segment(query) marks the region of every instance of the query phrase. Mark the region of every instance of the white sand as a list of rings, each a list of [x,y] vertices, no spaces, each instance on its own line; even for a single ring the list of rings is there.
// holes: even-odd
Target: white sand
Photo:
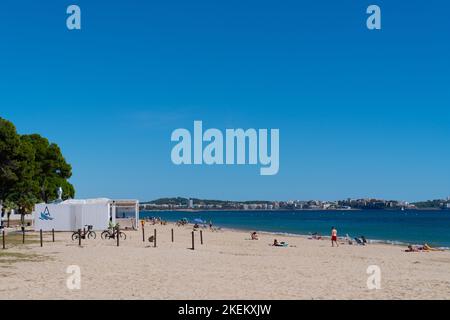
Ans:
[[[158,226],[158,248],[152,248],[148,242],[143,244],[141,232],[127,232],[128,238],[118,249],[114,240],[102,241],[99,234],[96,240],[84,241],[82,249],[71,241],[69,232],[56,234],[58,243],[45,242],[44,249],[35,244],[9,249],[8,252],[32,253],[49,257],[43,262],[17,262],[11,265],[0,263],[0,299],[224,299],[450,299],[450,252],[405,253],[403,247],[384,245],[372,245],[365,247],[344,245],[333,249],[328,241],[309,240],[299,237],[286,237],[267,234],[261,235],[259,241],[250,241],[247,233],[232,231],[214,232],[204,231],[205,245],[200,247],[198,232],[195,252],[189,249],[191,245],[191,228],[170,226]],[[81,266],[82,278],[82,289],[70,291],[66,285],[67,277],[66,270],[69,265]],[[378,265],[382,272],[382,290],[368,290],[366,269],[371,265]],[[287,242],[294,247],[278,248],[270,246],[275,238]],[[175,228],[175,243],[171,243],[170,228]],[[155,227],[147,226],[147,238]]]

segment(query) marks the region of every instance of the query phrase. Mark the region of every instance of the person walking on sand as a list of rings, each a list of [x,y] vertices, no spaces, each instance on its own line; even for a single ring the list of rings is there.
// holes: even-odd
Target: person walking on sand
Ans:
[[[339,248],[338,239],[338,232],[336,228],[334,227],[332,227],[331,236],[332,246],[333,248],[336,243],[337,248],[338,246]]]

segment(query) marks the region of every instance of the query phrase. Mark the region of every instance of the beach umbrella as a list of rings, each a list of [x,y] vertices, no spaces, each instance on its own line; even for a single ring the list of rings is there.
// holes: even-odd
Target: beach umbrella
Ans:
[[[206,223],[201,219],[194,219],[195,224],[196,223],[203,224]]]

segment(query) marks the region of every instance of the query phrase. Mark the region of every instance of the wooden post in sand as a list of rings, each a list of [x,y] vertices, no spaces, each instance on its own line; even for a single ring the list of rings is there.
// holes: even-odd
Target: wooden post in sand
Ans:
[[[195,233],[193,230],[192,235],[192,250],[195,250]]]
[[[117,235],[116,233],[117,239],[117,247],[120,247],[120,230],[118,226],[117,228]]]
[[[52,242],[55,242],[55,231],[56,230],[52,229]]]
[[[5,232],[3,229],[2,233],[2,237],[3,249],[6,249],[5,242]]]
[[[154,233],[154,248],[158,247],[157,246],[157,231],[155,228]]]
[[[41,228],[40,231],[40,246],[43,247],[43,233]]]
[[[143,224],[142,226],[142,231],[143,241],[145,244],[145,228]]]
[[[174,229],[171,230],[172,239],[172,243],[174,243]]]
[[[81,229],[78,229],[79,241],[79,245],[81,248]]]
[[[23,240],[22,238],[23,241],[23,244],[25,244],[25,227],[22,227],[22,234],[23,238],[22,236]]]
[[[202,230],[200,231],[201,245],[205,244],[203,242],[203,231]]]

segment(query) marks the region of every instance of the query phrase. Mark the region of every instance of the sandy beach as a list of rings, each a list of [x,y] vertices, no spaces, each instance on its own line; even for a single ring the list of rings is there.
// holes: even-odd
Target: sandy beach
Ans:
[[[46,234],[43,248],[35,241],[25,245],[17,244],[0,252],[0,299],[200,299],[204,300],[225,299],[450,299],[450,252],[405,253],[403,247],[380,244],[366,246],[344,245],[333,249],[328,241],[267,234],[262,234],[259,241],[251,241],[248,232],[226,230],[218,232],[204,231],[204,246],[200,245],[199,233],[196,234],[196,251],[191,250],[191,227],[162,226],[146,226],[147,238],[157,229],[158,235],[157,248],[148,242],[143,243],[141,231],[125,231],[129,238],[117,247],[115,240],[102,240],[97,232],[97,240],[86,240],[81,247],[71,240],[71,233],[56,233],[56,243],[51,243],[51,234]],[[369,290],[367,286],[367,268],[372,265],[378,265],[382,271],[381,290]],[[66,283],[68,278],[67,267],[75,264],[81,268],[81,290],[68,290]],[[290,246],[286,248],[272,247],[274,238],[288,242]],[[175,229],[175,243],[171,242],[171,228]]]

